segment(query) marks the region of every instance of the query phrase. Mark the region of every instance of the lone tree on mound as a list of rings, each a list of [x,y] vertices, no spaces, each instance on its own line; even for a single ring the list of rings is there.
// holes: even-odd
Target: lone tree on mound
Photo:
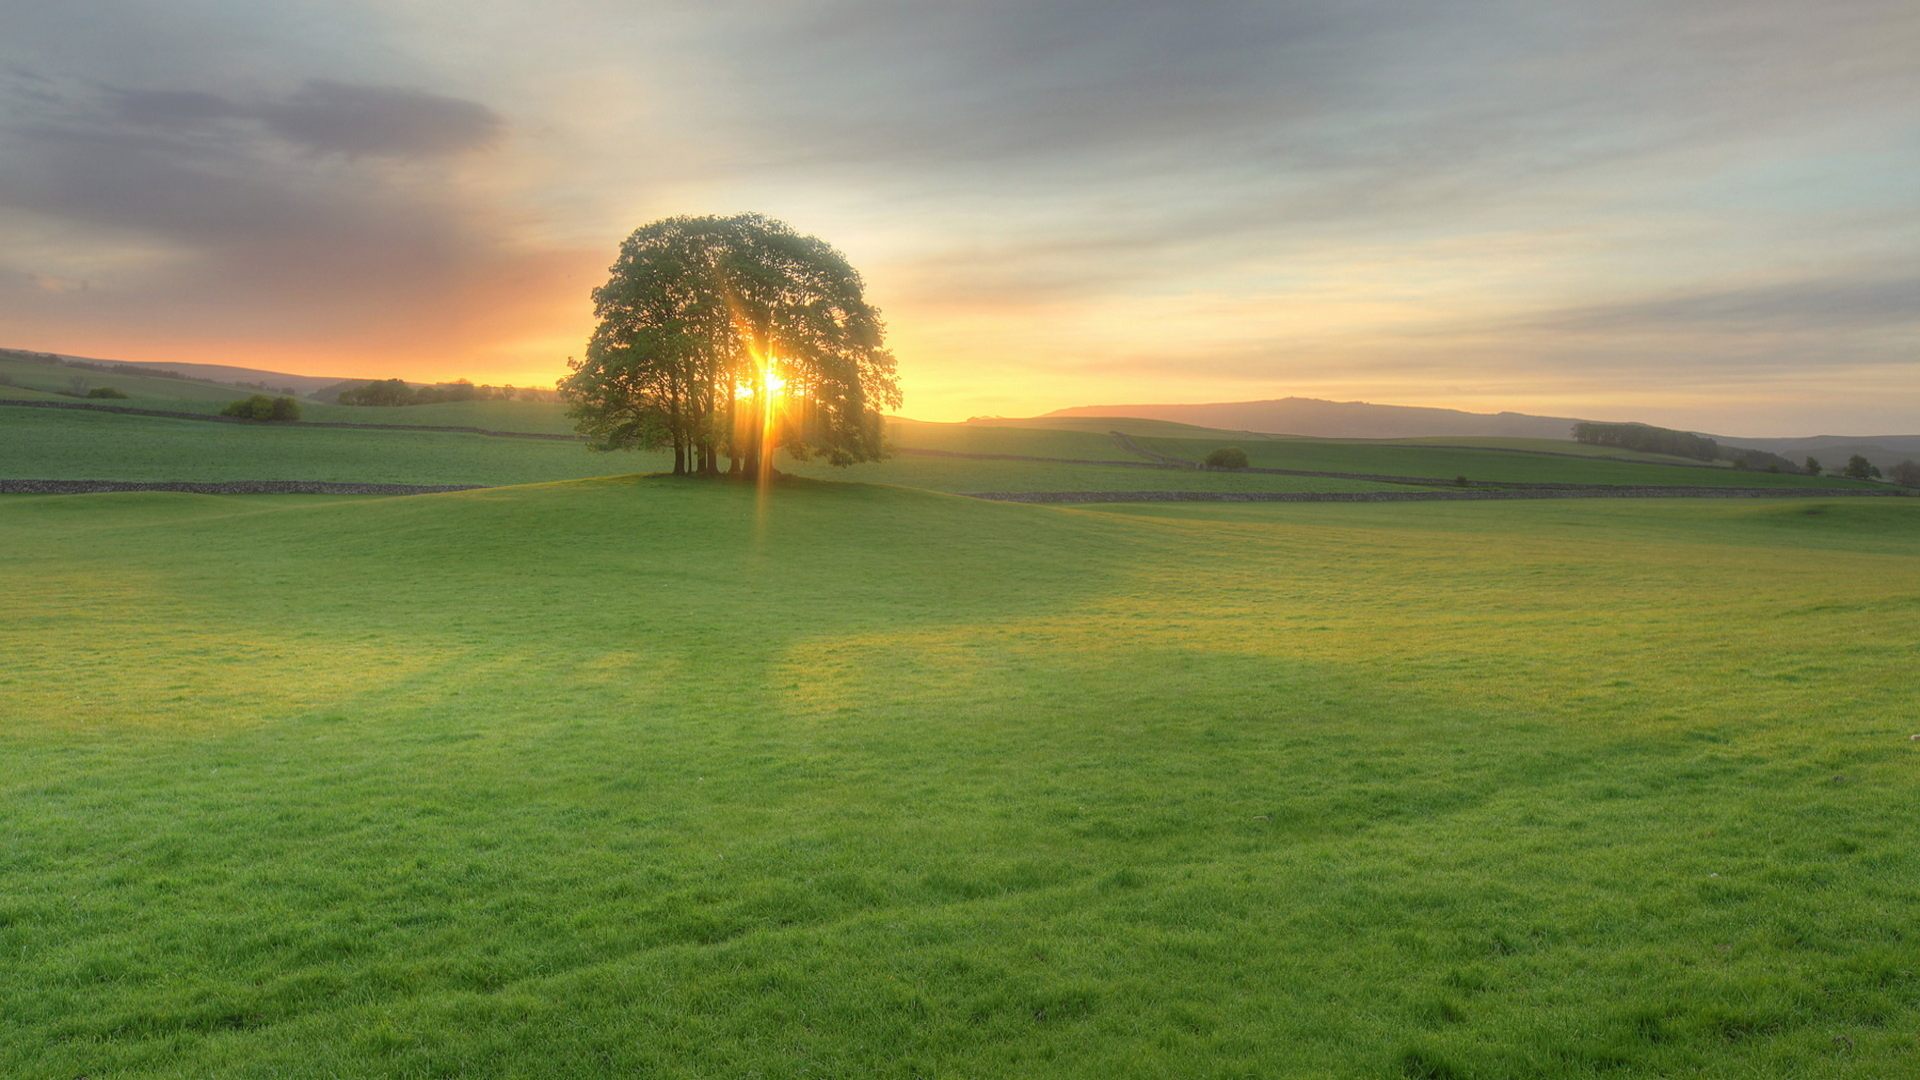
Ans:
[[[624,241],[607,283],[592,293],[599,325],[559,386],[577,426],[596,449],[673,447],[675,473],[717,474],[723,453],[730,473],[764,474],[778,446],[802,460],[816,453],[838,466],[882,457],[882,409],[898,409],[901,399],[879,312],[864,300],[862,279],[842,255],[824,242],[759,214],[728,216],[674,217],[643,226]]]

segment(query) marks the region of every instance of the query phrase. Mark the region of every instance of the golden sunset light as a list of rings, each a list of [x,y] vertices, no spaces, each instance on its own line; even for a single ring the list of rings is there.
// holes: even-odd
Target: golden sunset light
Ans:
[[[0,12],[0,1077],[1040,1080],[1907,1077],[1920,1061],[1920,281],[1920,3],[1915,0],[623,0],[28,0]]]

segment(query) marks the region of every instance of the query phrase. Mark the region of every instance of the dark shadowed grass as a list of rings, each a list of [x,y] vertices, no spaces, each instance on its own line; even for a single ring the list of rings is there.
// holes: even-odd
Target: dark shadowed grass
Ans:
[[[1920,516],[1909,503],[1162,507],[1119,513],[998,505],[878,488],[789,483],[763,501],[739,486],[621,479],[399,500],[101,496],[0,500],[0,957],[0,1075],[337,1076],[1896,1075],[1915,1055],[1920,854],[1908,835],[1917,794],[1910,662],[1920,639]]]

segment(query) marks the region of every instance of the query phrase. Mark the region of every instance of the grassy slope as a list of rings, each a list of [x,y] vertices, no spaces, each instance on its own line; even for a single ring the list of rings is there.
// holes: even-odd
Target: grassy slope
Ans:
[[[69,396],[51,391],[35,389],[16,385],[0,384],[0,402],[11,400],[16,401],[39,401],[70,402],[81,400]],[[110,402],[100,402],[100,404],[115,404]]]
[[[44,365],[0,357],[0,374],[11,378],[16,385],[0,385],[0,399],[81,400],[54,393],[66,389],[73,376],[80,376],[92,386],[113,386],[130,395],[124,400],[101,400],[97,404],[170,411],[216,413],[226,404],[259,391],[170,378],[99,372],[80,368]],[[431,426],[464,426],[516,432],[570,434],[573,429],[560,403],[532,401],[480,401],[388,408],[353,407],[301,401],[304,420]]]
[[[1091,460],[1139,461],[1141,457],[1119,447],[1105,431],[1056,430],[989,424],[956,424],[932,423],[893,418],[888,422],[887,439],[891,445],[921,449]]]
[[[576,444],[422,432],[355,431],[295,426],[222,425],[86,412],[9,409],[0,404],[0,477],[154,480],[309,480],[502,485],[661,469],[669,463],[664,453],[595,455]],[[1807,484],[1811,479],[1711,469],[1685,469],[1495,451],[1317,440],[1184,440],[1144,438],[1144,444],[1191,459],[1226,441],[1245,447],[1258,464],[1300,469],[1428,476],[1630,484]],[[844,470],[781,459],[780,468],[800,475],[902,485],[949,492],[1072,490],[1315,491],[1400,490],[1367,481],[1135,469],[1083,465],[936,457],[902,453],[886,462]],[[940,425],[897,422],[889,431],[897,446],[977,453],[1138,462],[1103,433],[992,425]],[[424,420],[539,428],[543,403],[513,402],[344,411],[365,414],[418,414]]]
[[[573,434],[573,423],[565,416],[565,407],[557,402],[491,400],[397,407],[362,407],[320,404],[302,404],[302,416],[305,420],[362,423],[476,427],[491,430],[548,434]]]
[[[1580,483],[1624,485],[1771,487],[1860,487],[1862,483],[1826,477],[1769,473],[1708,466],[1680,467],[1611,460],[1580,460],[1557,455],[1515,453],[1490,449],[1462,449],[1405,443],[1308,439],[1277,439],[1234,443],[1247,451],[1251,465],[1261,467],[1443,478],[1465,475],[1471,480]],[[1197,460],[1222,443],[1216,440],[1143,438],[1137,440],[1143,447],[1178,458]]]
[[[1906,503],[1176,507],[1121,514],[996,505],[861,486],[787,486],[762,506],[739,487],[659,480],[593,482],[401,500],[249,500],[143,495],[0,500],[0,709],[0,1075],[354,1075],[1895,1075],[1914,1060],[1920,993],[1911,659],[1920,624],[1920,507]]]
[[[1647,453],[1619,448],[1581,443],[1571,440],[1489,436],[1467,437],[1436,436],[1374,441],[1381,444],[1412,446],[1448,446],[1471,447],[1623,459],[1700,467],[1730,467],[1723,463],[1708,463],[1672,455]],[[1363,443],[1367,440],[1351,440]]]
[[[0,406],[0,476],[56,479],[189,480],[290,480],[499,485],[591,476],[668,466],[671,461],[657,454],[594,454],[578,444],[430,432],[360,431],[273,425],[241,425]]]
[[[49,392],[65,390],[75,377],[83,379],[90,387],[111,386],[129,395],[129,400],[103,400],[97,404],[189,411],[215,411],[227,402],[247,396],[255,391],[185,380],[104,372],[75,367],[48,365],[0,357],[0,373],[15,382],[15,387],[0,386],[0,397],[12,389],[25,388]],[[81,400],[62,396],[59,400]]]
[[[810,478],[896,485],[943,492],[966,493],[1076,491],[1331,492],[1335,491],[1418,490],[1409,486],[1334,478],[1315,478],[1235,473],[1145,469],[1057,463],[940,458],[901,454],[886,461],[841,469],[815,462],[795,462],[783,456],[778,466],[782,471]]]
[[[56,479],[188,480],[192,481],[283,480],[502,485],[669,468],[671,459],[660,453],[594,454],[578,444],[424,432],[354,431],[274,425],[233,425],[79,412],[0,408],[0,477]],[[891,461],[846,469],[782,459],[781,469],[824,479],[854,479],[952,492],[1077,490],[1335,491],[1393,488],[1364,482],[900,455]],[[989,453],[1046,450],[1046,440],[988,438]]]

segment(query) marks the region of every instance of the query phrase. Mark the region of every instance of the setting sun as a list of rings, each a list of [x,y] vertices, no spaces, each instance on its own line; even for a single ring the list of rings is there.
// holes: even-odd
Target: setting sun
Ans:
[[[1920,1045],[1920,851],[1910,823],[1920,794],[1920,73],[1920,0],[1639,0],[741,3],[324,0],[0,4],[0,941],[0,1076],[948,1076],[1005,1078],[1911,1076]]]

